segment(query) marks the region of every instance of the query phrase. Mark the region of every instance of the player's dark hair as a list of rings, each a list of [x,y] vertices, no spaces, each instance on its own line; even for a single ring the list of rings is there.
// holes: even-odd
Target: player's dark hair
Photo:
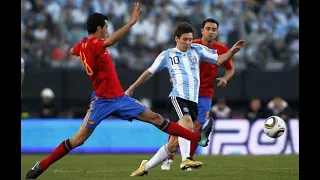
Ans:
[[[218,26],[216,27],[219,28],[219,22],[214,19],[210,18],[205,20],[202,22],[202,24],[201,28],[204,28],[206,23],[209,22],[214,23]]]
[[[108,20],[107,16],[104,15],[100,13],[94,13],[90,15],[87,20],[87,25],[86,23],[88,34],[91,34],[96,32],[98,27],[101,26],[99,27],[103,28],[105,24],[105,20]]]
[[[190,24],[186,22],[179,22],[177,26],[174,33],[174,37],[178,36],[176,37],[180,38],[181,35],[186,33],[190,33],[194,34],[195,31],[194,30],[193,26]]]

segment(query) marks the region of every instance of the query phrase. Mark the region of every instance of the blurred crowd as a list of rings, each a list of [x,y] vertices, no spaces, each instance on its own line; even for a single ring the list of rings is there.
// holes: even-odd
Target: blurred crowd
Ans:
[[[247,39],[246,49],[235,56],[235,68],[242,70],[249,68],[256,68],[275,71],[279,70],[299,67],[299,0],[169,0],[141,0],[142,8],[141,18],[133,27],[126,36],[113,47],[108,48],[116,65],[133,69],[144,69],[150,66],[155,58],[163,49],[174,46],[173,37],[173,30],[176,23],[182,21],[186,21],[192,24],[197,31],[196,38],[201,37],[201,22],[207,18],[213,18],[220,22],[218,40],[229,47],[239,39]],[[70,48],[88,34],[85,26],[88,15],[94,12],[101,12],[109,17],[109,35],[130,20],[133,0],[21,0],[21,53],[27,64],[42,68],[46,66],[50,67],[83,68],[78,58],[69,56],[68,52]]]

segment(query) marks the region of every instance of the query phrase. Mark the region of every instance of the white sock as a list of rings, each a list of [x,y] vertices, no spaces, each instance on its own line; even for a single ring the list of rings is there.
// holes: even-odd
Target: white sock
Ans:
[[[167,146],[167,144],[165,144],[165,145],[161,147],[153,157],[147,162],[146,166],[146,170],[147,172],[152,168],[160,164],[161,163],[171,155],[172,154],[168,151]]]
[[[182,163],[185,159],[186,160],[187,157],[190,157],[190,141],[184,138],[180,137],[178,137],[179,147],[180,145],[180,150],[182,158]]]

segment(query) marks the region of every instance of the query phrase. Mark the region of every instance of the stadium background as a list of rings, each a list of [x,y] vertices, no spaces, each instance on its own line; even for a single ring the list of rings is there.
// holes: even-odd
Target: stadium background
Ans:
[[[174,46],[172,38],[172,31],[176,23],[180,21],[186,21],[191,23],[197,31],[196,37],[201,37],[200,30],[202,21],[207,18],[213,18],[220,22],[218,40],[229,47],[239,39],[248,40],[245,48],[233,58],[236,72],[225,88],[216,88],[213,104],[224,98],[226,104],[232,111],[231,117],[226,118],[218,118],[216,125],[217,130],[212,136],[215,143],[227,135],[233,135],[229,139],[210,145],[210,149],[200,148],[198,152],[205,154],[209,151],[215,154],[283,154],[299,154],[298,124],[299,112],[299,6],[298,1],[284,0],[164,0],[142,1],[142,14],[140,19],[125,37],[120,40],[115,46],[108,49],[113,57],[120,80],[125,90],[143,71],[151,65],[155,57],[164,49]],[[67,52],[73,45],[86,35],[85,24],[88,13],[99,12],[106,14],[109,18],[109,35],[130,19],[132,0],[21,0],[21,53],[26,62],[25,71],[26,75],[22,90],[21,116],[22,120],[22,153],[30,153],[49,152],[64,139],[70,137],[76,132],[87,109],[91,92],[90,83],[79,59],[69,56]],[[166,142],[167,136],[152,126],[136,122],[131,123],[114,119],[104,121],[91,138],[75,152],[93,153],[97,152],[118,153],[144,153],[155,152],[162,144]],[[288,130],[281,140],[274,140],[266,139],[261,132],[261,122],[260,118],[245,119],[250,113],[250,103],[253,98],[261,99],[262,112],[267,111],[269,102],[276,97],[280,97],[289,105],[287,124]],[[151,108],[167,117],[166,104],[167,97],[170,91],[170,85],[168,73],[164,71],[155,76],[135,92],[134,97],[140,100]],[[145,138],[143,143],[137,143],[125,137]],[[251,140],[255,132],[259,138]],[[224,69],[220,68],[219,74],[223,75]],[[273,114],[278,113],[271,108]],[[45,105],[44,101],[51,102]],[[239,132],[231,134],[234,130]]]

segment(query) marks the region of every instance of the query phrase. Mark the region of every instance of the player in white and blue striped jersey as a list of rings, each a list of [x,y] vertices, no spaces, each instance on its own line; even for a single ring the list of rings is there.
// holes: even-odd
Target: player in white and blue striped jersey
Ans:
[[[228,60],[244,46],[245,42],[243,39],[239,41],[227,52],[218,56],[216,51],[199,44],[192,44],[194,29],[189,23],[183,22],[178,24],[174,34],[174,38],[176,43],[176,47],[168,49],[160,53],[150,68],[149,68],[137,79],[135,83],[131,85],[125,93],[131,96],[134,90],[155,73],[164,69],[167,68],[173,81],[173,87],[171,92],[169,95],[169,120],[176,122],[187,129],[192,130],[193,126],[193,121],[197,119],[198,109],[197,105],[198,101],[198,94],[200,81],[199,76],[199,63],[200,59],[212,63],[219,65],[222,64]],[[180,143],[180,149],[183,161],[180,165],[181,170],[185,170],[189,168],[200,168],[204,163],[190,159],[190,141],[176,136],[171,136],[167,144],[160,148],[156,154],[148,161],[144,160],[137,171],[133,172],[131,176],[141,176],[147,174],[150,169],[156,166],[178,150]],[[202,128],[212,128],[212,118]],[[201,143],[209,143],[207,138],[206,142]]]

